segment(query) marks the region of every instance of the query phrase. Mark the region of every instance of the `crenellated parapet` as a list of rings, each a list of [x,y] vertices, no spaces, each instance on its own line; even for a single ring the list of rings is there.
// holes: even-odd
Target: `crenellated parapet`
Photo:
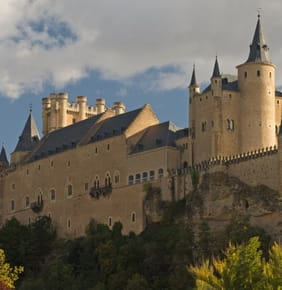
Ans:
[[[69,102],[69,97],[67,93],[52,93],[47,97],[42,99],[42,113],[43,135],[45,135],[52,131],[68,126],[72,124],[97,115],[105,112],[106,111],[111,110],[117,115],[127,112],[125,106],[122,102],[115,102],[112,108],[107,107],[106,104],[105,99],[101,98],[96,99],[96,103],[95,106],[87,105],[87,96],[77,96],[75,102]]]

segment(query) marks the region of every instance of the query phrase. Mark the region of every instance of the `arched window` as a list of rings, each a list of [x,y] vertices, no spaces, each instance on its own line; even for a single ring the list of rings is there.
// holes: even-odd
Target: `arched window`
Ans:
[[[147,172],[143,172],[142,175],[142,182],[146,182],[148,179],[148,173]]]
[[[105,177],[105,187],[111,187],[111,178],[109,173],[107,173]]]
[[[108,217],[108,226],[111,227],[112,225],[112,217]]]
[[[100,187],[99,177],[97,176],[96,175],[93,186],[95,190],[96,189],[99,189]]]
[[[141,182],[141,174],[137,173],[135,177],[135,182],[136,184]]]
[[[56,194],[55,189],[51,189],[50,194],[50,198],[53,202],[56,198]]]
[[[73,188],[72,184],[68,184],[67,188],[67,192],[68,196],[71,196],[73,193]]]
[[[152,170],[150,172],[150,177],[149,177],[151,181],[155,179],[155,172],[156,171]]]
[[[158,173],[158,177],[161,178],[163,177],[164,173],[164,172],[163,168],[159,168]]]
[[[136,222],[136,214],[137,213],[133,212],[131,214],[131,222],[134,223]]]
[[[133,185],[134,183],[134,176],[132,175],[131,174],[128,178],[128,183],[129,185]]]

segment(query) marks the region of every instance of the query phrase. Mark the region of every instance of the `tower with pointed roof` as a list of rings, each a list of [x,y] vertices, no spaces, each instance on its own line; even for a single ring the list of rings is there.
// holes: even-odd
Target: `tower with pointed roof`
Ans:
[[[259,14],[254,35],[250,48],[249,55],[246,62],[238,66],[238,87],[240,91],[240,151],[245,152],[253,150],[257,148],[264,148],[277,145],[275,127],[275,66],[270,60],[268,47],[265,41],[261,23],[260,15]]]
[[[38,143],[40,139],[40,137],[35,120],[34,120],[31,110],[30,113],[26,122],[23,130],[19,138],[18,142],[14,151],[11,155],[11,162],[12,164],[16,164],[20,163],[27,154],[31,152]]]
[[[0,153],[0,171],[4,169],[8,168],[9,164],[9,162],[7,156],[6,151],[3,145]]]

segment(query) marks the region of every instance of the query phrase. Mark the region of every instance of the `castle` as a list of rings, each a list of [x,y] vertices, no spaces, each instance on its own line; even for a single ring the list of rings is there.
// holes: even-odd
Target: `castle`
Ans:
[[[9,163],[4,147],[0,155],[0,224],[13,217],[27,224],[41,215],[50,215],[57,225],[59,234],[63,236],[77,236],[82,235],[88,222],[92,218],[111,227],[117,221],[122,222],[124,232],[140,232],[145,228],[146,224],[143,183],[150,182],[161,188],[162,198],[166,200],[181,199],[192,189],[190,173],[196,170],[200,173],[222,171],[238,178],[250,185],[263,184],[280,193],[282,186],[282,133],[280,127],[282,111],[282,93],[275,90],[275,66],[270,60],[268,47],[265,42],[259,15],[247,61],[237,66],[237,76],[221,74],[217,57],[209,84],[202,92],[196,80],[196,72],[194,66],[189,89],[189,128],[179,129],[170,122],[161,123],[148,103],[141,108],[127,112],[124,104],[117,101],[112,108],[107,107],[104,99],[97,99],[95,107],[88,106],[86,96],[77,97],[76,103],[70,103],[66,93],[54,94],[42,99],[42,110],[43,136],[41,140],[31,112],[28,118]]]

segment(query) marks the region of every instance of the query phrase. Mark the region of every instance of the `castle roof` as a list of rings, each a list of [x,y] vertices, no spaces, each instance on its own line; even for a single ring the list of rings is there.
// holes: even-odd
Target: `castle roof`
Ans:
[[[31,112],[30,112],[29,116],[26,122],[23,130],[20,136],[14,152],[21,151],[31,151],[38,143],[40,139],[40,136],[34,119]]]
[[[170,146],[175,147],[175,141],[177,133],[176,133],[178,129],[172,122],[168,121],[166,122],[151,126],[140,132],[136,134],[139,134],[139,139],[134,145],[132,148],[131,153],[136,153],[153,149],[165,146]],[[131,137],[136,139],[136,136]]]
[[[0,157],[0,163],[5,164],[3,165],[8,165],[9,163],[8,159],[7,158],[6,150],[5,149],[3,145],[1,150]]]
[[[269,49],[265,41],[260,19],[260,15],[258,15],[258,18],[256,27],[252,42],[250,46],[250,50],[248,58],[246,62],[248,63],[251,62],[264,62],[268,63],[272,62],[270,61],[269,52],[268,54]]]
[[[39,145],[29,157],[29,161],[41,159],[50,155],[62,152],[74,148],[79,145],[82,145],[102,140],[106,138],[121,135],[129,126],[140,112],[143,108],[125,113],[102,120],[100,119],[104,113],[95,116],[54,131],[46,135],[41,141]]]
[[[193,67],[192,78],[191,76],[190,86],[194,86],[197,85],[196,77],[195,70],[195,64]]]
[[[222,90],[234,91],[238,91],[238,83],[237,76],[226,74],[222,75],[221,74],[222,86]],[[203,93],[205,93],[211,91],[211,84],[209,84],[203,91]]]
[[[213,71],[212,78],[216,77],[220,77],[220,73],[218,61],[217,56],[216,58]]]

